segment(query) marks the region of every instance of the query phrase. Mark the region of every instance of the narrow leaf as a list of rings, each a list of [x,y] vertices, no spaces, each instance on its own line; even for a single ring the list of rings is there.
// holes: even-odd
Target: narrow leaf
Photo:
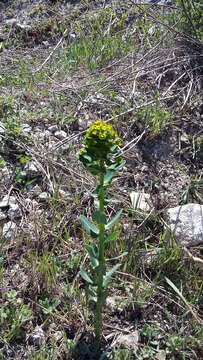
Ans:
[[[87,248],[88,253],[90,260],[92,268],[94,269],[99,266],[98,255],[98,248],[96,244],[91,244],[93,245],[88,245]]]
[[[91,256],[97,258],[98,258],[98,246],[95,244],[90,244],[92,245],[88,245],[87,248],[88,253],[91,258]]]
[[[107,224],[105,227],[106,230],[108,230],[117,223],[122,212],[122,210],[120,210]]]
[[[195,319],[202,324],[203,324],[202,320],[199,318],[196,312],[193,308],[188,302],[185,297],[184,297],[182,293],[171,280],[166,277],[165,278],[167,282],[180,298],[185,304],[190,312],[191,312]]]
[[[89,162],[92,162],[92,160],[91,156],[90,156],[86,154],[85,154],[81,156],[83,157],[83,158]]]
[[[90,285],[88,289],[89,300],[90,300],[96,303],[97,301],[97,288],[94,286]]]
[[[104,186],[106,186],[110,184],[112,180],[114,175],[115,175],[115,171],[107,171],[106,175],[104,177]]]
[[[116,172],[122,169],[122,168],[125,164],[125,161],[124,160],[122,161],[118,164],[119,163],[114,163],[107,168],[110,170],[114,170],[112,171]]]
[[[80,220],[83,226],[87,232],[88,234],[92,234],[97,235],[99,234],[99,229],[84,216],[82,214],[80,217]]]
[[[126,252],[122,253],[122,254],[118,256],[113,258],[107,259],[107,261],[111,261],[120,259],[128,254],[128,252]]]
[[[90,262],[93,269],[97,268],[99,266],[99,262],[97,258],[93,257],[90,257]]]
[[[80,269],[80,274],[83,279],[90,284],[93,284],[93,281],[92,280],[86,271],[82,266]]]
[[[121,265],[122,264],[116,264],[109,272],[108,271],[104,277],[103,282],[103,287],[106,288],[111,279],[113,275]]]

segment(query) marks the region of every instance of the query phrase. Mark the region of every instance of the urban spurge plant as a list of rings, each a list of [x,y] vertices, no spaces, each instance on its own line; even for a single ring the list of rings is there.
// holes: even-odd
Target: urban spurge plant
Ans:
[[[116,240],[116,234],[110,230],[118,221],[122,211],[121,209],[115,216],[108,220],[106,214],[106,207],[108,202],[107,197],[107,189],[116,173],[123,168],[124,161],[119,154],[122,141],[118,136],[117,132],[113,130],[112,126],[102,121],[98,120],[90,126],[85,135],[83,140],[83,144],[79,154],[79,158],[87,169],[94,175],[98,177],[98,186],[93,194],[94,200],[95,212],[93,213],[92,220],[88,220],[85,216],[81,215],[80,219],[82,224],[89,235],[93,238],[93,242],[86,248],[90,259],[91,271],[87,272],[82,266],[79,272],[88,285],[88,291],[89,297],[95,304],[94,333],[95,331],[95,347],[96,351],[100,351],[101,346],[102,328],[102,314],[106,299],[107,293],[107,288],[112,276],[121,264],[117,264],[110,269],[107,269],[105,251],[110,241]],[[119,258],[122,257],[123,253]]]

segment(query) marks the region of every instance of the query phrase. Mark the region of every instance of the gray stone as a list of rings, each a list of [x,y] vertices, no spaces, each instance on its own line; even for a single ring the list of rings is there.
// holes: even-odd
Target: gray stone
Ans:
[[[116,96],[115,99],[117,101],[122,104],[128,103],[127,102],[125,98],[121,96]]]
[[[66,138],[67,137],[67,133],[65,131],[61,130],[60,131],[56,131],[54,134],[56,138],[59,138],[57,139],[62,140]]]
[[[30,213],[33,209],[35,212],[36,214],[36,209],[38,209],[39,205],[39,203],[35,200],[29,199],[31,198],[26,198],[24,201],[24,203],[26,207],[26,208]]]
[[[155,34],[156,30],[156,25],[154,25],[150,27],[148,31],[148,33],[151,37],[152,36]]]
[[[56,125],[52,125],[48,127],[48,131],[52,133],[56,132],[57,130],[58,132],[58,126]]]
[[[85,102],[91,104],[96,104],[101,105],[108,99],[101,93],[96,93],[96,94],[88,96],[85,100]]]
[[[4,209],[5,208],[10,207],[12,205],[16,204],[16,198],[13,196],[11,196],[5,195],[2,200],[1,202],[0,200],[0,208]]]
[[[3,237],[7,240],[12,240],[15,236],[17,228],[17,225],[12,221],[8,221],[10,222],[5,223],[3,227]]]
[[[50,138],[51,135],[52,137],[52,133],[48,130],[46,130],[42,133],[45,139],[48,138],[46,139]]]
[[[46,192],[41,192],[43,193],[39,194],[38,199],[41,201],[46,201],[50,196],[50,194]]]
[[[30,176],[36,176],[40,175],[40,171],[39,171],[37,166],[36,165],[34,161],[31,161],[29,162],[25,165],[24,170],[25,170],[27,175]]]
[[[3,220],[4,220],[8,217],[7,216],[4,212],[0,210],[0,221]]]
[[[45,344],[46,338],[45,339],[45,334],[42,328],[40,327],[42,326],[36,326],[36,327],[33,332],[30,336],[29,339],[32,344],[36,346],[40,346],[39,347]]]
[[[8,25],[12,26],[17,24],[18,20],[16,18],[12,18],[7,20],[6,19],[5,24]]]
[[[70,38],[75,39],[77,35],[75,33],[71,33],[69,34]]]
[[[31,195],[35,196],[39,196],[42,191],[39,185],[34,185],[36,186],[31,185],[30,188],[28,187],[29,190]]]
[[[138,348],[139,335],[137,330],[135,330],[135,331],[129,334],[123,335],[124,334],[119,335],[119,336],[116,341],[116,344],[120,346],[118,347],[122,347],[131,350],[135,353],[137,352]]]
[[[8,212],[7,211],[8,218],[12,220],[17,219],[22,217],[22,213],[20,208],[18,204],[10,204]]]
[[[9,180],[10,175],[11,177],[12,172],[13,171],[6,166],[5,165],[2,169],[1,167],[0,173],[1,171],[1,176],[0,174],[1,178],[4,178],[2,179],[7,180],[7,177]]]
[[[122,312],[123,308],[122,307],[122,298],[118,296],[113,296],[115,297],[108,296],[106,300],[106,305],[112,313],[113,312]]]
[[[62,199],[66,200],[73,201],[73,199],[71,193],[65,191],[61,189],[59,189],[58,192],[59,197]]]
[[[149,167],[147,165],[143,165],[141,169],[141,173],[142,172],[148,173],[149,171]]]
[[[60,342],[63,338],[63,332],[61,331],[56,331],[53,335],[54,338],[56,342]]]
[[[29,124],[25,123],[21,125],[22,133],[26,134],[25,135],[29,134],[32,130],[32,128]]]
[[[175,240],[179,243],[184,246],[195,246],[199,244],[203,244],[203,205],[192,203],[188,203],[190,204],[175,207],[167,210],[168,224],[168,230],[167,234],[169,239],[171,232],[173,235]]]
[[[33,135],[36,140],[36,141],[40,142],[38,141],[45,141],[49,140],[49,139],[52,135],[52,133],[51,132],[47,130],[35,129],[35,131]]]
[[[189,136],[188,137],[187,133],[183,133],[180,137],[180,139],[181,143],[187,144],[186,145],[190,143]]]

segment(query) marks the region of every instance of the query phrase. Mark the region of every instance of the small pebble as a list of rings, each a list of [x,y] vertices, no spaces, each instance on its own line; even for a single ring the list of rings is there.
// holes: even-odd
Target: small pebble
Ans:
[[[65,131],[61,130],[60,131],[56,131],[54,134],[54,136],[60,140],[62,140],[66,138],[67,137],[67,133]]]
[[[27,176],[36,176],[40,174],[40,172],[34,161],[31,161],[25,165],[24,169],[26,172]]]
[[[56,125],[52,125],[48,127],[48,131],[52,133],[54,133],[58,131],[58,126]]]
[[[22,213],[20,208],[18,204],[11,204],[7,214],[9,218],[10,219],[12,220],[17,219],[22,217]]]
[[[42,201],[46,201],[50,196],[50,194],[46,192],[41,192],[43,193],[39,194],[38,199]]]
[[[17,228],[17,225],[12,221],[8,221],[10,222],[5,223],[3,227],[3,237],[7,240],[12,240],[15,236]]]
[[[5,213],[0,210],[0,221],[3,220],[5,220],[7,217]]]

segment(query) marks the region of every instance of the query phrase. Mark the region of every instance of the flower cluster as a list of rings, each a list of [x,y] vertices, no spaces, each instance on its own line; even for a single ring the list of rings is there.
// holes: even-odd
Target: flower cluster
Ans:
[[[112,150],[122,145],[122,141],[115,130],[113,130],[112,125],[105,123],[104,121],[98,120],[91,125],[87,131],[84,137],[83,144],[84,146],[80,153],[84,154],[84,152],[86,152],[91,156],[92,160],[102,160],[106,161],[108,157],[108,155],[112,153],[113,151]]]

